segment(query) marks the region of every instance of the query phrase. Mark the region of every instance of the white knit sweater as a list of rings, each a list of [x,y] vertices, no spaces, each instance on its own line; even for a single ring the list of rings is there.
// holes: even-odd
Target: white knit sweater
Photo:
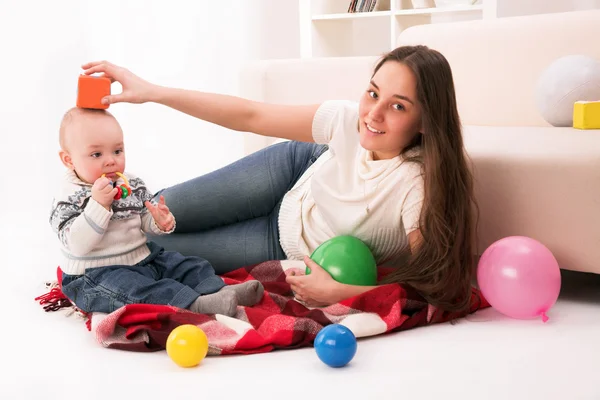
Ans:
[[[328,144],[329,148],[303,175],[283,199],[279,217],[280,243],[288,259],[300,259],[305,255],[309,255],[323,242],[337,235],[352,235],[360,239],[370,247],[377,261],[381,265],[389,261],[397,262],[408,255],[408,233],[418,228],[418,222],[423,200],[423,181],[420,165],[406,161],[400,156],[387,160],[373,160],[372,153],[362,148],[359,141],[358,122],[358,104],[347,101],[327,101],[320,106],[314,118],[312,132],[315,142]]]
[[[110,212],[91,197],[91,184],[81,181],[73,171],[67,171],[61,183],[58,194],[54,197],[50,219],[50,224],[60,240],[63,257],[60,267],[64,273],[74,275],[84,274],[86,268],[98,267],[110,265],[135,265],[150,254],[145,233],[166,234],[174,231],[164,232],[159,229],[144,204],[145,200],[152,201],[152,196],[141,179],[125,173],[133,193],[124,199],[114,200]]]

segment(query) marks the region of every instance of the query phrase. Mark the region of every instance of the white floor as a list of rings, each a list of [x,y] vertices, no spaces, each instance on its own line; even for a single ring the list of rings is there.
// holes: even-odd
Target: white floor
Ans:
[[[225,399],[275,398],[290,399],[324,398],[328,394],[340,399],[600,399],[600,386],[596,380],[600,371],[600,276],[565,273],[561,298],[549,314],[550,322],[511,320],[499,315],[492,309],[485,310],[455,325],[432,326],[360,341],[356,357],[346,369],[330,369],[320,362],[311,348],[276,352],[262,355],[207,358],[199,368],[181,370],[164,353],[133,353],[100,348],[81,322],[58,313],[45,313],[33,298],[43,292],[41,283],[52,276],[56,263],[54,243],[42,209],[29,224],[16,225],[16,219],[25,215],[4,209],[0,241],[7,256],[3,260],[4,283],[2,287],[1,352],[0,399],[105,399],[112,395],[117,398],[157,399],[161,398],[182,399],[190,398]]]

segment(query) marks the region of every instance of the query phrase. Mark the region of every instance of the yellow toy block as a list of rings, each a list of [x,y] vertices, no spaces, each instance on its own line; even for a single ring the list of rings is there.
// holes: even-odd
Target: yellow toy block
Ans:
[[[580,129],[600,129],[600,101],[578,101],[574,103],[573,116],[573,128]]]

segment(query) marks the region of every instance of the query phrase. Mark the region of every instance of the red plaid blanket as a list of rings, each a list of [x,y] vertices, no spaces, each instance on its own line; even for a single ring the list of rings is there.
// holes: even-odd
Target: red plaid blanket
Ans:
[[[103,347],[134,351],[156,351],[165,349],[166,340],[172,329],[182,324],[195,324],[205,332],[209,341],[209,355],[244,354],[267,352],[277,349],[289,349],[312,345],[316,335],[322,327],[334,323],[343,324],[351,329],[357,337],[366,337],[438,323],[450,321],[490,306],[478,290],[473,287],[470,310],[464,313],[448,313],[431,306],[413,291],[396,284],[380,286],[366,293],[327,307],[310,309],[295,300],[289,286],[285,281],[286,275],[302,265],[294,262],[271,261],[237,270],[222,276],[228,285],[255,279],[263,283],[265,291],[262,301],[253,307],[239,307],[235,318],[219,315],[204,315],[169,306],[135,304],[125,306],[108,315],[92,315],[91,331]]]

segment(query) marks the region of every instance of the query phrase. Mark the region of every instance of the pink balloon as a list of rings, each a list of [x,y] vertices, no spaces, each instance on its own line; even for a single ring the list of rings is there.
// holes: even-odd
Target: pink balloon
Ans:
[[[545,323],[548,318],[546,313],[557,301],[561,286],[561,277],[559,265],[552,253],[541,243],[531,238],[520,236],[510,236],[497,241],[485,250],[478,264],[477,278],[479,286],[483,295],[494,309],[510,317],[518,319],[530,319],[540,316]]]

